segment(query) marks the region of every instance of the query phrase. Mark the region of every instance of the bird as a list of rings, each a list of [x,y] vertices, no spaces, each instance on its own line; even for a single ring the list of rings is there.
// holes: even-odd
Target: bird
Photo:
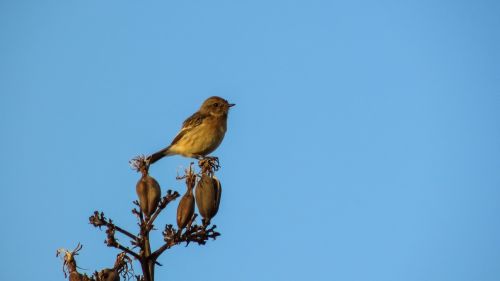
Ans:
[[[229,109],[235,105],[220,97],[213,96],[206,99],[201,106],[198,111],[193,114],[183,122],[181,130],[174,138],[170,145],[151,155],[147,159],[149,164],[154,163],[164,157],[174,155],[181,155],[190,158],[202,159],[218,148],[224,138],[227,128],[227,121]]]

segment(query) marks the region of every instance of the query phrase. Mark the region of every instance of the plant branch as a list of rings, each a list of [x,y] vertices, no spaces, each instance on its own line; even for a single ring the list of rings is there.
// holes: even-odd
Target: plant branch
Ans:
[[[123,246],[124,245],[119,244],[115,237],[115,231],[118,231],[133,239],[136,244],[138,240],[138,237],[125,230],[121,228],[116,226],[112,221],[112,220],[105,217],[103,212],[99,213],[98,211],[95,211],[93,216],[89,217],[90,223],[95,227],[99,227],[106,226],[107,228],[106,232],[107,236],[105,243],[110,247],[114,247],[123,251],[137,259],[141,258],[139,254],[136,253],[127,247]]]
[[[170,248],[183,242],[186,242],[186,247],[191,242],[197,243],[204,246],[209,239],[215,239],[221,234],[215,231],[216,225],[212,225],[210,228],[209,225],[198,226],[200,225],[191,225],[196,217],[196,214],[191,221],[183,234],[175,229],[172,224],[166,225],[165,229],[163,232],[165,244],[152,253],[150,257],[151,259],[155,260],[165,251]]]
[[[168,190],[166,195],[160,200],[158,207],[146,224],[145,230],[148,232],[152,229],[153,225],[153,223],[161,211],[166,208],[167,205],[171,202],[178,198],[181,195],[176,191],[172,192],[172,190]]]
[[[116,245],[111,245],[111,247],[114,247],[121,250],[126,253],[132,256],[136,259],[140,260],[140,258],[139,254],[136,253],[127,247],[124,246],[118,243],[114,244]],[[109,244],[108,246],[110,246]]]
[[[139,240],[137,236],[118,226],[117,226],[113,223],[111,219],[108,219],[105,217],[103,212],[99,213],[98,211],[95,211],[93,216],[89,217],[90,225],[91,223],[94,227],[98,227],[100,228],[103,226],[109,227],[112,226],[112,228],[136,241]]]

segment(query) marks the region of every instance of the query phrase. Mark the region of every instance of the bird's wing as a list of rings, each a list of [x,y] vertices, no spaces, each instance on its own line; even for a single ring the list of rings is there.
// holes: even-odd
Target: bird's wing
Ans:
[[[196,112],[184,121],[180,132],[176,135],[171,144],[172,145],[176,143],[178,141],[188,132],[192,129],[200,125],[207,116],[207,115],[203,114],[199,112]]]

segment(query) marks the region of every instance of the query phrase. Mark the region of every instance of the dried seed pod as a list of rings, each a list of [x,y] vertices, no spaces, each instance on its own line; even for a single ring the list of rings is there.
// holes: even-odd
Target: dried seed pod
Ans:
[[[221,195],[222,190],[220,182],[215,176],[212,177],[207,174],[203,174],[196,187],[196,203],[201,216],[204,218],[204,223],[208,225],[213,217],[217,214],[219,206]]]
[[[161,195],[161,191],[160,186],[156,180],[152,177],[146,174],[141,177],[136,186],[136,191],[139,198],[139,203],[141,210],[145,215],[148,218],[153,214],[157,207],[160,200]]]
[[[193,188],[188,186],[188,188],[186,192],[181,199],[178,206],[177,213],[177,224],[179,228],[179,230],[181,230],[186,227],[186,226],[192,217],[194,213],[194,198],[192,190],[192,189]]]
[[[222,188],[220,181],[214,176],[213,175],[214,188],[215,190],[217,195],[216,199],[214,203],[214,208],[213,212],[212,217],[216,217],[215,216],[218,212],[219,207],[220,203]]]
[[[77,271],[73,271],[75,272],[71,272],[68,279],[70,280],[68,281],[91,281],[95,280],[94,278],[90,278],[85,274],[78,273]]]
[[[120,278],[118,272],[115,270],[106,268],[106,269],[101,270],[98,274],[98,281],[120,281]]]
[[[69,281],[83,281],[84,275],[77,272],[78,271],[74,271],[69,274]]]

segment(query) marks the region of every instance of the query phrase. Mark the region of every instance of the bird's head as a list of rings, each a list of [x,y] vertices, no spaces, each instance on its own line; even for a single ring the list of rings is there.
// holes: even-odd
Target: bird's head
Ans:
[[[200,112],[203,113],[212,115],[217,116],[222,116],[227,115],[228,112],[230,107],[234,106],[236,104],[231,104],[226,100],[220,97],[214,96],[205,100],[201,107],[200,108]]]

